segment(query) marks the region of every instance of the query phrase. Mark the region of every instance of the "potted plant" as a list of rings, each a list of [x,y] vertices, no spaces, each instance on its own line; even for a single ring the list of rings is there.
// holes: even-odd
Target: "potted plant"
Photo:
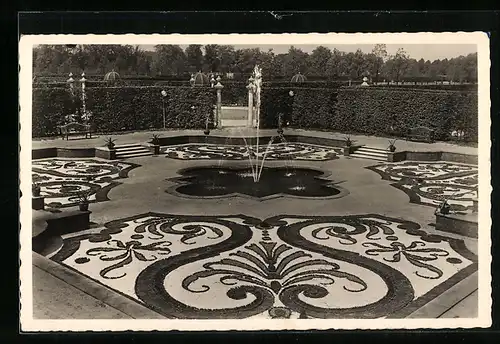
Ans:
[[[157,134],[153,134],[151,139],[152,151],[154,155],[156,155],[160,154],[160,136]]]
[[[346,137],[345,135],[344,142],[346,147],[351,147],[353,142],[351,139],[351,138],[348,134]]]
[[[105,145],[109,150],[113,150],[115,146],[115,143],[113,143],[117,140],[115,140],[110,137],[107,137],[105,141]]]
[[[160,143],[160,138],[159,140],[160,136],[157,134],[153,134],[151,139],[151,143],[154,145],[159,145]]]
[[[449,214],[450,212],[451,207],[447,201],[448,200],[444,200],[438,207],[437,211],[442,214],[445,215]]]
[[[90,203],[89,200],[90,195],[89,192],[83,191],[79,193],[78,192],[78,197],[79,201],[78,206],[79,204],[79,210],[82,211],[88,211],[89,203]]]
[[[40,185],[36,182],[34,182],[32,186],[32,192],[34,197],[39,197],[41,192],[41,188]]]
[[[396,150],[395,142],[398,140],[396,139],[392,140],[389,140],[389,144],[388,149],[390,152],[395,152]]]

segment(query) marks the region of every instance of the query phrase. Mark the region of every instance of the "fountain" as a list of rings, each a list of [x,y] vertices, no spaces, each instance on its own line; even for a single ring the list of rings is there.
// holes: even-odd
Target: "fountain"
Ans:
[[[250,79],[254,96],[255,110],[255,126],[256,130],[255,139],[256,143],[255,148],[249,144],[244,137],[242,137],[246,148],[252,172],[253,179],[255,183],[259,182],[264,166],[265,161],[273,143],[279,138],[281,142],[287,143],[283,135],[282,122],[282,115],[279,113],[278,128],[278,135],[271,137],[261,157],[260,156],[260,112],[261,98],[262,76],[261,69],[257,64]],[[260,163],[259,158],[261,158]]]
[[[343,197],[346,193],[343,189],[335,185],[329,180],[323,178],[324,172],[307,168],[301,168],[293,167],[292,161],[293,157],[286,155],[287,146],[283,149],[285,166],[265,167],[266,158],[276,160],[276,155],[282,155],[280,148],[274,149],[277,144],[288,144],[283,133],[283,113],[278,113],[277,133],[270,138],[261,138],[260,117],[262,74],[258,64],[254,69],[248,88],[253,96],[255,121],[252,126],[253,135],[249,138],[241,127],[230,128],[223,145],[226,155],[219,159],[217,166],[195,167],[179,171],[180,177],[176,177],[172,180],[181,185],[174,186],[167,192],[172,192],[177,195],[183,195],[191,197],[225,197],[236,194],[263,200],[284,195],[293,197],[314,198],[331,198]],[[249,165],[245,167],[222,167],[223,163],[234,153],[244,153]],[[207,115],[204,132],[206,145],[205,151],[210,154],[211,149],[208,145],[210,115]],[[219,152],[221,146],[213,148],[215,152]]]

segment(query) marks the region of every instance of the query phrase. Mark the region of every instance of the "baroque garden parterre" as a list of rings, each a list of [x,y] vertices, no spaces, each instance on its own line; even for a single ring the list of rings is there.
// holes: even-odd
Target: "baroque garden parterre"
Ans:
[[[367,319],[456,317],[451,310],[468,297],[478,305],[478,150],[442,141],[477,141],[477,77],[473,69],[477,54],[455,60],[453,67],[470,66],[461,72],[454,70],[452,79],[467,74],[467,84],[457,86],[432,80],[426,84],[407,84],[389,70],[409,59],[402,48],[384,62],[385,44],[377,44],[369,57],[362,52],[340,55],[323,46],[319,51],[332,57],[314,66],[328,66],[328,73],[317,68],[323,79],[309,82],[298,67],[270,54],[260,66],[254,56],[242,66],[236,61],[227,70],[246,70],[241,73],[201,72],[222,63],[202,63],[189,78],[174,81],[167,62],[162,44],[155,46],[154,77],[124,79],[113,69],[98,80],[70,74],[66,81],[33,77],[33,138],[45,137],[32,152],[32,247],[36,268],[93,297],[128,318],[209,319]],[[63,48],[75,67],[72,56],[107,58],[106,69],[132,46],[108,46],[108,53],[91,45]],[[373,66],[372,71],[331,69],[352,56]],[[40,57],[55,50],[47,45],[33,56],[45,76],[47,69]],[[274,61],[288,81],[281,80],[270,65]],[[210,55],[190,45],[190,51],[210,60]],[[291,61],[309,59],[309,54],[296,58],[290,46]],[[32,287],[41,295],[51,288],[36,285]],[[130,131],[104,140],[98,135]],[[79,142],[68,139],[72,134],[86,137]],[[43,302],[33,310],[44,315]],[[131,55],[120,62],[139,60]]]
[[[49,255],[50,259],[78,272],[169,318],[382,318],[407,316],[477,270],[477,257],[462,240],[430,233],[432,229],[422,224],[378,214],[363,213],[341,216],[301,216],[282,214],[265,219],[239,215],[188,215],[161,213],[142,213],[116,219],[88,232],[63,235],[63,247]],[[477,183],[477,168],[469,165],[440,162],[427,163],[409,161],[400,163],[371,164],[367,169],[376,172],[395,186],[409,195],[409,202],[417,202],[433,210],[441,199],[448,198],[460,210],[469,208],[473,190]],[[96,159],[46,159],[34,161],[33,172],[48,197],[48,206],[70,207],[75,205],[73,197],[77,191],[88,186],[88,175],[92,176],[94,202],[108,199],[102,196],[133,168],[139,171],[150,158],[146,157],[136,161],[142,163],[112,162]],[[226,161],[219,155],[206,155],[208,151],[223,151],[223,146],[207,147],[190,153],[189,159],[183,154],[185,146],[166,148],[168,159],[173,154],[190,164],[190,160],[210,159],[223,171],[240,171],[232,165],[234,148]],[[302,153],[310,148],[302,145],[299,156],[279,157],[280,151],[287,155],[287,149],[280,148],[273,159],[293,163],[295,159],[317,160],[317,152],[330,151],[327,147],[311,147],[309,155]],[[319,171],[313,171],[310,181],[335,185],[335,180]],[[174,177],[185,185],[212,185],[213,181],[182,177]],[[350,161],[332,151],[327,161]],[[285,198],[294,195],[280,189],[278,183],[274,192]],[[267,195],[252,195],[258,203],[271,198]],[[51,193],[51,182],[59,184],[58,193]],[[228,182],[228,188],[241,184]],[[211,197],[203,192],[198,197]],[[288,172],[286,163],[282,170]]]

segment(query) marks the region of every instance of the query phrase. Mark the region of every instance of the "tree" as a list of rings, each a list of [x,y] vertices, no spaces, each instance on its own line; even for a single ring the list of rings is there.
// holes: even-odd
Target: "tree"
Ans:
[[[466,74],[466,80],[469,82],[477,82],[478,78],[477,71],[477,53],[472,53],[474,54],[470,54],[465,57],[464,66]]]
[[[347,59],[345,58],[345,54],[336,49],[334,49],[332,53],[332,57],[328,61],[326,65],[325,72],[330,78],[337,79],[348,74],[348,70],[349,68]]]
[[[205,45],[204,66],[205,71],[217,71],[221,62],[218,55],[218,45],[214,44],[210,44],[212,45]]]
[[[234,47],[230,45],[221,45],[218,52],[220,61],[219,69],[216,71],[226,73],[234,69],[235,64],[236,54]]]
[[[357,49],[355,53],[349,53],[344,56],[347,61],[348,69],[348,74],[351,78],[358,81],[367,70],[367,65],[366,61],[365,56],[361,50]]]
[[[276,69],[274,65],[275,53],[274,55],[273,49],[270,49],[266,52],[261,52],[260,56],[260,60],[262,71],[262,72],[266,77],[268,79],[272,79],[279,75],[279,73]]]
[[[378,57],[373,53],[370,53],[365,55],[364,60],[365,58],[365,68],[368,74],[372,76],[373,76],[373,81],[378,83],[381,70],[383,64],[382,59]]]
[[[187,66],[188,70],[192,73],[197,72],[202,70],[203,64],[203,53],[201,47],[201,45],[195,45],[193,44],[188,46],[185,50],[186,57],[187,61]]]
[[[394,56],[393,56],[388,60],[389,64],[389,72],[392,78],[398,83],[401,79],[401,78],[405,73],[408,66],[409,57],[405,50],[401,48],[399,48]]]
[[[428,75],[430,79],[434,81],[438,80],[438,76],[440,73],[439,68],[440,70],[439,62],[440,64],[439,60],[434,60],[428,67]]]
[[[466,58],[464,56],[460,56],[460,57],[452,59],[449,61],[448,68],[446,74],[448,77],[450,81],[458,82],[463,83],[467,78]]]
[[[290,77],[300,72],[304,74],[307,72],[307,67],[308,54],[304,52],[300,49],[293,46],[291,46],[288,52],[285,56],[285,59],[283,67],[283,71],[286,76]]]
[[[420,76],[423,76],[427,75],[427,66],[425,61],[422,57],[418,62],[418,71]]]
[[[328,62],[332,56],[332,52],[327,48],[322,46],[319,46],[313,50],[311,54],[308,58],[308,63],[309,69],[308,74],[315,76],[323,76],[325,73],[325,69]]]
[[[382,70],[383,66],[387,60],[388,56],[385,44],[376,44],[372,51],[372,53],[374,57],[369,57],[371,64],[372,68],[371,69],[374,76],[374,81],[377,82],[379,81],[379,76]]]
[[[153,71],[158,75],[182,75],[186,71],[187,67],[187,63],[186,56],[184,52],[180,46],[176,45],[156,45],[155,48],[155,53],[153,61]]]
[[[230,45],[217,45],[214,44],[205,46],[204,69],[208,72],[227,72],[233,69],[235,65],[236,53],[234,47]]]
[[[251,74],[256,64],[258,64],[261,60],[261,53],[259,48],[251,48],[247,49],[241,49],[236,52],[235,65],[235,71],[246,75]]]
[[[416,82],[419,78],[421,76],[419,68],[419,62],[415,59],[408,59],[407,68],[406,68],[404,76],[408,77],[411,81]]]

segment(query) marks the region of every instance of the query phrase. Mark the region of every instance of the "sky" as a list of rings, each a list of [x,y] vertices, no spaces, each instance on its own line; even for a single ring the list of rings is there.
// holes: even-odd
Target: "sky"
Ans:
[[[395,54],[398,48],[403,48],[409,54],[411,58],[428,60],[432,61],[437,59],[452,58],[477,52],[477,45],[473,44],[390,44],[386,45],[388,54]],[[361,44],[338,44],[336,45],[326,44],[322,45],[332,50],[336,48],[341,51],[346,52],[354,52],[359,48],[365,53],[370,53],[375,45]],[[271,49],[277,54],[286,53],[289,49],[291,45],[277,45],[234,45],[235,49],[254,48],[259,48],[264,51]],[[299,44],[293,46],[301,49],[306,52],[312,52],[318,45],[305,45]],[[145,50],[154,50],[154,45],[138,45]],[[188,46],[186,45],[179,45],[184,49]]]

